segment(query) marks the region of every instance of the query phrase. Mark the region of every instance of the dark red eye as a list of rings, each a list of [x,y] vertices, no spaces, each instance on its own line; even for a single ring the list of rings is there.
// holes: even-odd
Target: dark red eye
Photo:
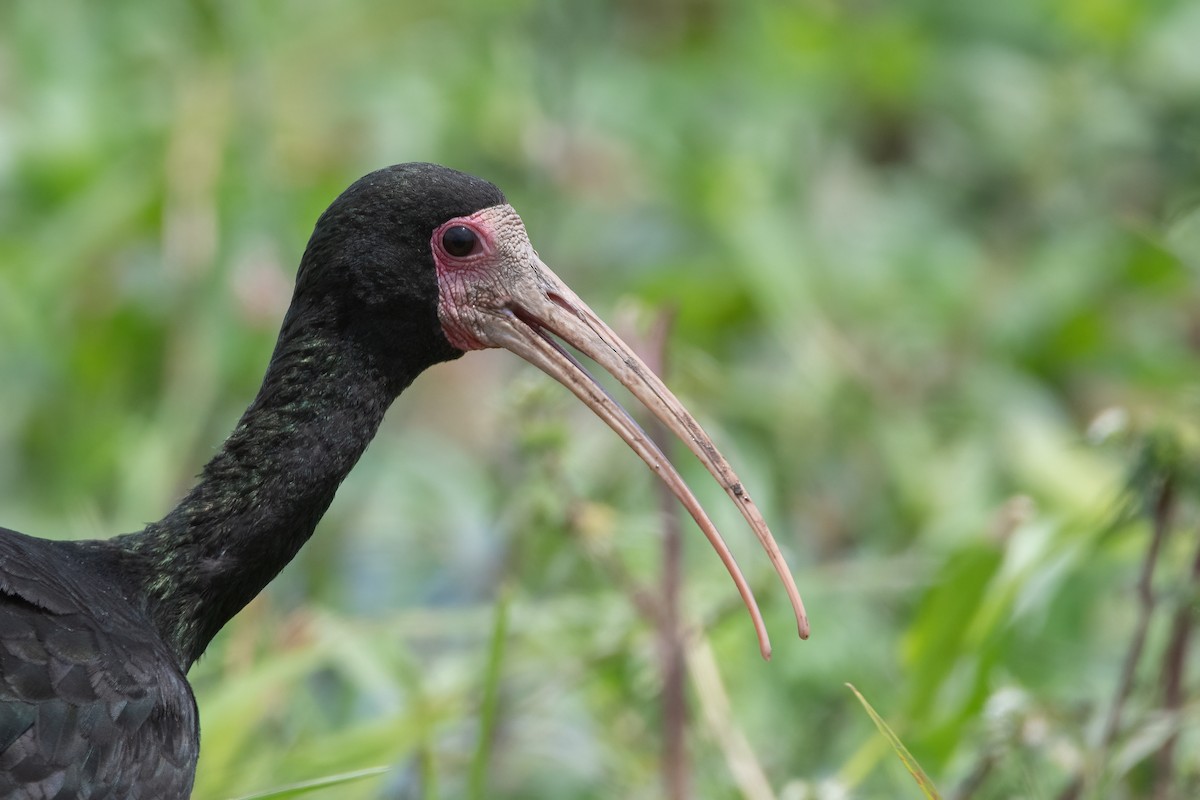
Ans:
[[[475,250],[478,243],[477,235],[471,228],[460,225],[449,227],[443,234],[442,243],[445,250],[451,255],[457,257],[465,257]]]

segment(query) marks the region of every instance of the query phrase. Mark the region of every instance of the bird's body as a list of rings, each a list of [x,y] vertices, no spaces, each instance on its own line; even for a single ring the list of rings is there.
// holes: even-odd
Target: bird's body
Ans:
[[[0,528],[0,712],[0,797],[51,800],[55,798],[186,798],[192,784],[198,750],[198,720],[195,702],[180,665],[119,582],[109,580],[113,553],[87,543],[46,541]]]
[[[89,798],[176,800],[190,795],[199,747],[198,714],[185,674],[223,625],[265,587],[307,541],[343,480],[370,442],[391,403],[425,368],[481,347],[505,346],[549,372],[589,404],[669,482],[679,479],[673,468],[614,411],[615,404],[572,370],[579,366],[545,332],[553,331],[593,356],[636,392],[644,383],[653,403],[669,401],[677,432],[695,438],[694,449],[754,524],[756,511],[728,466],[674,399],[607,328],[541,264],[501,192],[488,182],[433,165],[412,164],[383,169],[356,182],[321,216],[301,262],[296,289],[259,394],[178,507],[142,531],[105,540],[73,542],[47,541],[0,528],[0,797],[18,800],[83,800]],[[717,534],[680,480],[673,487],[712,539]],[[745,598],[749,592],[726,551],[721,551]],[[766,654],[765,635],[750,596],[750,604]],[[782,560],[767,547],[783,576]]]

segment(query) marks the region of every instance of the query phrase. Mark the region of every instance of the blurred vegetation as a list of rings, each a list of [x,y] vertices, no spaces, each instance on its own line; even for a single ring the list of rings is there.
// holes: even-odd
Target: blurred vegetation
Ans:
[[[17,1],[0,4],[0,524],[42,536],[108,537],[165,514],[255,392],[288,299],[293,270],[317,214],[355,177],[387,163],[430,159],[488,177],[506,189],[547,263],[632,339],[642,337],[661,309],[677,309],[667,380],[699,416],[754,490],[793,564],[815,628],[809,643],[794,641],[785,596],[735,513],[689,464],[685,472],[742,559],[775,635],[775,659],[763,664],[724,570],[688,527],[684,609],[695,633],[688,658],[687,784],[695,798],[916,798],[918,790],[844,683],[858,686],[948,798],[1200,796],[1197,531],[1200,526],[1200,5],[1184,0],[973,3],[769,0],[582,0],[102,3]],[[384,765],[392,769],[309,797],[649,798],[663,796],[659,649],[630,587],[655,585],[662,523],[651,479],[619,441],[544,377],[500,352],[436,367],[405,394],[302,556],[230,626],[193,672],[205,731],[196,798],[213,800]]]

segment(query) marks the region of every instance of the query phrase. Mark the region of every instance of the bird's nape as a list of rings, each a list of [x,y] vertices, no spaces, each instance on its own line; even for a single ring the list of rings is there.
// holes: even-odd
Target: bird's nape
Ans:
[[[499,346],[519,355],[564,385],[608,425],[658,474],[695,520],[727,568],[752,618],[763,657],[769,659],[772,647],[754,595],[716,527],[670,461],[625,410],[569,351],[553,337],[558,337],[602,367],[686,444],[737,506],[764,548],[784,585],[793,608],[800,638],[808,638],[810,623],[787,563],[753,500],[729,464],[686,408],[624,341],[543,263],[530,243],[522,221],[511,206],[499,205],[446,221],[434,231],[430,244],[437,267],[439,290],[439,317],[450,343],[465,350]]]

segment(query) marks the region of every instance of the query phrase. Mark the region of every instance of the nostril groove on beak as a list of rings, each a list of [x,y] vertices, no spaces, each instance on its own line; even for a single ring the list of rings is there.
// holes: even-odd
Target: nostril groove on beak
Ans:
[[[546,293],[547,298],[556,305],[575,316],[580,316],[579,312],[574,305],[557,293],[552,291]]]
[[[505,310],[511,315],[516,317],[520,321],[532,329],[541,336],[544,328],[539,322],[519,306],[508,306]]]

